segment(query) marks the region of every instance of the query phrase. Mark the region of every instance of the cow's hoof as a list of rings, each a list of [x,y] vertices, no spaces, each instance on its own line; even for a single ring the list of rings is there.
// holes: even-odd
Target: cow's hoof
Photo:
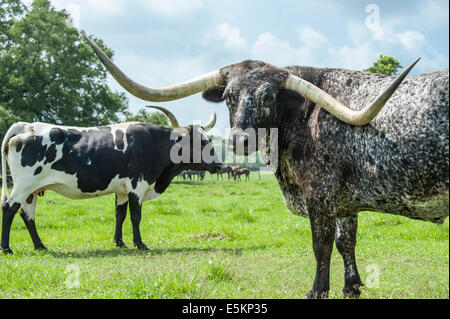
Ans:
[[[7,255],[9,254],[13,254],[13,252],[9,247],[7,248],[3,248],[1,249],[3,253],[3,254]]]
[[[35,247],[34,249],[40,251],[48,250],[47,249],[42,243],[36,246]]]
[[[116,245],[116,247],[121,248],[128,248],[125,243],[124,243],[122,239],[115,241]]]
[[[345,298],[358,299],[360,296],[361,292],[358,290],[348,289],[344,288],[340,296],[341,298]]]
[[[360,284],[356,284],[352,286],[354,287],[344,287],[340,296],[342,298],[348,298],[357,299],[359,298],[361,293],[359,289],[359,287],[363,285],[362,283]]]
[[[305,299],[323,299],[328,298],[328,291],[319,292],[319,291],[312,290],[306,294]]]
[[[145,244],[141,242],[142,243],[136,244],[134,245],[140,250],[144,251],[148,251],[149,249]]]

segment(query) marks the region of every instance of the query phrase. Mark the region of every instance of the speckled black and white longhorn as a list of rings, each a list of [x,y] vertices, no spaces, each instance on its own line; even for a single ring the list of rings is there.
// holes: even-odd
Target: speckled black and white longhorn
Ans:
[[[119,247],[125,247],[122,237],[122,226],[129,205],[132,224],[134,245],[143,250],[147,249],[141,238],[139,226],[143,201],[154,199],[165,191],[174,177],[185,169],[207,170],[213,173],[221,169],[221,165],[205,132],[214,126],[216,119],[214,111],[207,125],[180,126],[172,113],[162,107],[151,106],[164,112],[169,118],[172,124],[172,129],[144,123],[130,122],[98,127],[72,127],[52,125],[43,123],[16,123],[7,131],[2,144],[2,171],[5,172],[8,164],[14,184],[10,197],[7,190],[6,178],[3,179],[1,200],[3,217],[2,222],[1,249],[6,253],[12,253],[9,244],[9,239],[11,224],[16,213],[19,209],[36,249],[45,249],[38,235],[34,220],[37,196],[46,190],[52,190],[69,198],[76,199],[90,198],[116,193],[116,227],[114,240]],[[212,159],[205,162],[203,156],[197,161],[193,161],[194,151],[202,151],[207,145]],[[174,150],[182,153],[187,149],[189,154],[186,161],[174,162],[171,154]],[[194,147],[193,138],[202,142],[194,144],[201,147]]]
[[[406,77],[417,60],[396,77],[340,69],[294,66],[278,68],[260,61],[246,61],[228,66],[175,86],[153,89],[137,83],[125,75],[88,37],[84,35],[102,62],[121,85],[137,97],[151,101],[165,101],[177,99],[203,91],[203,97],[212,102],[226,101],[230,114],[232,145],[249,155],[257,149],[247,148],[249,137],[243,131],[247,129],[276,128],[278,133],[278,165],[274,170],[287,206],[295,214],[310,217],[314,253],[317,261],[316,276],[312,288],[306,297],[319,298],[328,296],[329,284],[330,258],[334,241],[343,258],[345,267],[345,283],[342,296],[359,297],[361,282],[356,265],[355,251],[358,211],[369,210],[394,214],[441,224],[449,214],[449,92],[448,69],[416,76]]]

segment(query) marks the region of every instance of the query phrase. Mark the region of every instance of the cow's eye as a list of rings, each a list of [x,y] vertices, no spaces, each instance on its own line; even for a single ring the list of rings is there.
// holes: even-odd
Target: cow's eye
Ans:
[[[270,108],[272,105],[274,101],[274,99],[272,95],[267,95],[264,99],[263,106],[266,108]]]

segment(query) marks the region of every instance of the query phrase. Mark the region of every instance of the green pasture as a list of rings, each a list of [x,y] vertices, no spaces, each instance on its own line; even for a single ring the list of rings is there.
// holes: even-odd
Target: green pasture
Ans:
[[[20,216],[16,215],[11,232],[11,246],[15,255],[0,255],[0,298],[302,298],[311,288],[315,272],[315,265],[308,219],[296,216],[287,210],[273,174],[261,175],[261,181],[254,172],[250,182],[218,181],[207,173],[204,182],[174,181],[164,194],[155,200],[144,203],[141,230],[144,243],[151,249],[147,252],[139,251],[132,246],[132,230],[128,215],[124,227],[124,240],[129,248],[116,248],[113,242],[115,224],[113,195],[89,200],[69,200],[51,192],[39,199],[36,216],[37,228],[47,251],[35,251],[28,233]],[[448,218],[442,226],[391,215],[362,212],[359,219],[358,241],[356,253],[361,277],[366,286],[362,288],[361,298],[449,298],[449,225]],[[335,248],[332,261],[330,298],[338,298],[344,283],[343,261]]]

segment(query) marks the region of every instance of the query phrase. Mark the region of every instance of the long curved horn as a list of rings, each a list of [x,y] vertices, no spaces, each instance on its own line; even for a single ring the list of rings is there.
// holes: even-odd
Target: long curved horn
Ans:
[[[202,125],[203,128],[206,132],[212,129],[214,126],[216,122],[216,112],[214,111],[213,110],[210,118],[208,122],[204,125]]]
[[[345,106],[324,91],[305,80],[293,75],[289,75],[285,83],[285,88],[295,91],[317,104],[342,121],[355,126],[363,126],[369,123],[379,112],[406,76],[420,59],[420,57],[402,72],[375,100],[375,101],[360,111],[355,111]]]
[[[163,112],[169,119],[174,130],[175,129],[180,127],[180,126],[175,116],[168,110],[162,107],[153,105],[147,105],[147,107],[152,108],[158,109],[159,110]]]
[[[202,91],[210,87],[221,85],[221,76],[219,70],[214,71],[200,76],[185,82],[180,83],[176,85],[157,89],[148,87],[140,84],[136,82],[123,73],[95,43],[83,32],[81,32],[99,58],[102,63],[122,87],[135,96],[144,100],[155,102],[169,101],[183,98]]]

